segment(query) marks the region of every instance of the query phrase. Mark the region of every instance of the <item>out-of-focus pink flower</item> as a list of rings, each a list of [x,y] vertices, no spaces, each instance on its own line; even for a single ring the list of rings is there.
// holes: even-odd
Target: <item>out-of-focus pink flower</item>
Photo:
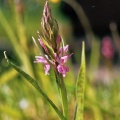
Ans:
[[[112,59],[114,55],[114,49],[111,38],[107,36],[108,37],[104,37],[102,41],[101,51],[103,56],[107,58],[108,59]]]

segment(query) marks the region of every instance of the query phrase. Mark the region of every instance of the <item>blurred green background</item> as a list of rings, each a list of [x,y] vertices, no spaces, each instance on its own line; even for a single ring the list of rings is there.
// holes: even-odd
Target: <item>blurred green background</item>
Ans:
[[[12,68],[8,64],[4,58],[3,52],[6,51],[8,56],[13,62],[19,66],[30,75],[36,79],[37,79],[39,84],[45,92],[57,106],[61,109],[60,99],[58,93],[55,81],[55,77],[52,69],[49,76],[45,76],[43,66],[40,64],[34,64],[35,56],[39,54],[32,40],[33,35],[37,41],[37,30],[41,31],[41,26],[40,24],[42,16],[45,0],[0,0],[0,120],[57,120],[58,117],[52,108],[30,84]],[[80,64],[81,48],[81,43],[83,39],[86,43],[86,59],[87,67],[86,82],[85,101],[84,120],[120,120],[120,56],[120,41],[119,32],[117,29],[117,24],[114,22],[110,23],[110,32],[101,37],[96,34],[92,31],[92,26],[84,11],[78,2],[71,0],[49,0],[53,15],[58,22],[61,34],[66,44],[70,44],[70,52],[74,52],[74,54],[69,62],[70,70],[65,79],[65,83],[67,88],[69,103],[69,115],[71,120],[73,119],[73,115],[75,108],[75,88],[77,75],[79,68]],[[74,29],[75,27],[72,20],[62,11],[61,7],[64,8],[69,11],[69,7],[65,6],[65,3],[70,5],[73,9],[76,14],[78,21],[81,25],[81,31],[85,31],[79,35],[78,29]],[[73,18],[76,22],[76,18]],[[78,33],[77,35],[74,33]]]

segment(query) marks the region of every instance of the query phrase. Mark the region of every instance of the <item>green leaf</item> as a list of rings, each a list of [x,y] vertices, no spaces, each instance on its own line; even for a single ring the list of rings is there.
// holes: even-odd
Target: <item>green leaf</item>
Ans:
[[[83,120],[83,116],[84,106],[84,99],[85,85],[85,77],[86,73],[85,62],[85,46],[83,41],[82,44],[82,49],[81,60],[81,64],[80,69],[77,80],[76,88],[76,92],[77,106],[75,118],[77,120]]]
[[[22,70],[17,66],[10,61],[7,57],[7,56],[5,51],[4,54],[5,58],[10,65],[19,73],[25,78],[26,78],[26,80],[34,86],[44,98],[44,100],[45,98],[47,102],[48,101],[50,105],[51,105],[58,115],[61,120],[66,120],[64,116],[63,115],[56,106],[48,97],[43,91],[38,84],[35,79],[34,79],[29,75]]]

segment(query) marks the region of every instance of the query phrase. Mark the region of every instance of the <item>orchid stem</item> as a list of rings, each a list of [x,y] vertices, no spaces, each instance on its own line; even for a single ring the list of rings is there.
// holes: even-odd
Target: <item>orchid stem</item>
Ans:
[[[68,106],[67,93],[64,81],[63,82],[63,78],[60,74],[59,77],[57,74],[56,77],[58,87],[60,94],[62,102],[63,115],[65,116],[66,120],[69,120],[68,115]]]

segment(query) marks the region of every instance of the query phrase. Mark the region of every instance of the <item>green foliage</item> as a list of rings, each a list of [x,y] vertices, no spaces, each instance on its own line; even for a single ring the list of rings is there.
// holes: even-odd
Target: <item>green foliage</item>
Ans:
[[[26,78],[26,80],[34,86],[44,98],[45,99],[47,99],[45,100],[49,102],[49,103],[53,108],[56,112],[60,118],[61,120],[65,120],[65,118],[59,110],[55,105],[48,97],[43,91],[38,84],[36,80],[33,79],[33,78],[23,71],[17,66],[10,61],[9,60],[7,57],[5,51],[4,53],[5,57],[8,63],[19,73],[25,78]]]
[[[78,120],[83,120],[84,106],[84,100],[85,88],[86,74],[85,58],[85,45],[83,41],[82,43],[82,48],[81,61],[80,70],[78,74],[77,83],[76,88],[76,92],[77,106],[76,115],[75,119]]]
[[[40,87],[47,95],[53,103],[57,106],[60,111],[62,107],[55,82],[55,76],[52,69],[50,72],[50,76],[45,76],[44,73],[43,66],[38,64],[34,64],[33,61],[35,60],[34,56],[38,53],[36,48],[32,42],[31,36],[36,36],[36,30],[39,30],[40,26],[40,17],[42,13],[45,1],[41,0],[40,3],[35,4],[34,1],[30,0],[33,3],[25,5],[25,11],[23,16],[19,12],[15,12],[15,4],[11,3],[9,4],[8,8],[0,7],[0,47],[4,45],[3,43],[5,42],[5,46],[4,50],[6,50],[9,57],[15,63],[19,63],[19,66],[31,76],[33,77],[40,86]],[[114,66],[111,61],[108,61],[102,58],[100,54],[100,41],[98,37],[94,36],[95,39],[92,42],[90,57],[90,61],[86,53],[86,65],[86,77],[85,93],[81,92],[77,97],[78,103],[76,111],[80,112],[82,118],[84,109],[84,120],[89,120],[87,119],[96,120],[120,120],[120,94],[120,85],[119,76],[120,78],[119,66]],[[22,77],[10,66],[8,65],[2,56],[3,52],[1,52],[0,55],[0,120],[8,120],[6,119],[15,120],[57,120],[59,119],[53,108],[49,104],[46,100],[42,98],[36,90]],[[78,68],[80,61],[81,48],[74,46],[75,41],[72,33],[72,27],[68,19],[61,17],[61,13],[56,12],[60,4],[57,7],[57,4],[52,4],[54,9],[55,16],[59,16],[56,18],[60,24],[60,29],[64,39],[65,40],[72,45],[70,46],[74,51],[74,56],[77,63],[76,65],[69,63],[70,71],[67,75],[64,81],[67,89],[68,94],[69,116],[70,120],[74,119],[73,118],[74,110],[76,102],[75,98],[76,90],[76,72]],[[82,80],[81,77],[83,75],[81,71],[78,77],[80,82]],[[79,102],[81,98],[85,98],[83,102]],[[110,68],[107,63],[110,63],[112,67]],[[21,104],[21,100],[23,102],[24,108]],[[79,71],[83,70],[82,65]],[[103,74],[98,74],[100,70]],[[81,87],[78,87],[77,90],[81,89]],[[78,111],[79,107],[82,112]],[[108,81],[105,80],[106,76]],[[23,101],[27,101],[25,104]],[[102,66],[100,65],[102,61]],[[103,69],[101,70],[101,66]]]

